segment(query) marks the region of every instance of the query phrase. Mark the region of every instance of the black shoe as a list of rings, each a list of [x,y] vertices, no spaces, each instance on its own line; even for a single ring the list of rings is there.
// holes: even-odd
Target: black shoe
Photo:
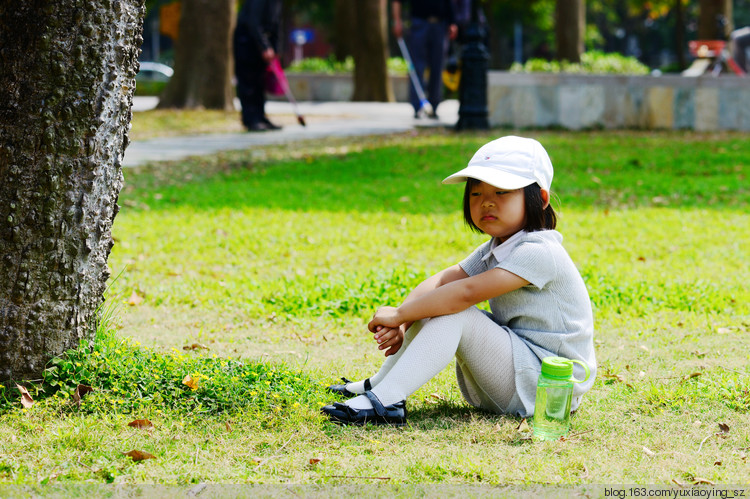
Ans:
[[[262,121],[267,127],[268,130],[279,130],[283,127],[274,124],[266,117],[264,117]]]
[[[377,397],[370,391],[366,391],[364,395],[368,397],[373,406],[373,409],[354,409],[345,404],[336,402],[332,405],[325,406],[321,410],[332,422],[345,425],[356,425],[361,426],[366,424],[400,426],[406,425],[407,410],[404,400],[388,406],[384,406]]]
[[[269,126],[265,123],[261,121],[260,122],[256,122],[246,126],[247,131],[252,132],[259,132],[266,131],[270,130]]]
[[[342,378],[343,384],[330,385],[326,388],[331,392],[336,393],[344,396],[350,398],[359,395],[350,391],[346,388],[346,384],[353,382],[343,377]],[[364,387],[367,392],[372,389],[369,378],[368,377],[364,382]]]

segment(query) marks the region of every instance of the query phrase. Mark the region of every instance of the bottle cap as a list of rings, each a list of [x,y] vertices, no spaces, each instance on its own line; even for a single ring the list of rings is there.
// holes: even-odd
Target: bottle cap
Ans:
[[[542,373],[546,376],[562,379],[567,379],[571,377],[573,372],[573,364],[569,359],[561,357],[551,357],[545,357],[542,362]]]
[[[586,381],[590,375],[589,367],[584,363],[578,360],[573,360],[561,357],[552,356],[543,358],[541,370],[545,376],[558,379],[571,379],[572,382],[579,383]],[[585,378],[582,380],[572,379],[573,369],[573,363],[578,363],[585,369]]]

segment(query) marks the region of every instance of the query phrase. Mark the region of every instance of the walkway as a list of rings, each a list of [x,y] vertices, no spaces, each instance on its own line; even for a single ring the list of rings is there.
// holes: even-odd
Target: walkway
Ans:
[[[458,119],[458,100],[446,100],[439,106],[439,120],[413,118],[413,111],[409,103],[299,102],[299,111],[306,119],[307,127],[296,124],[284,126],[281,130],[255,133],[212,134],[151,139],[134,141],[127,147],[123,162],[124,167],[134,166],[151,161],[177,160],[190,156],[209,154],[221,151],[246,149],[261,145],[286,143],[300,140],[321,139],[333,136],[358,136],[397,133],[412,130],[418,127],[454,126]],[[274,115],[295,115],[292,106],[287,102],[269,101],[266,110],[273,121]],[[143,111],[155,107],[157,98],[138,97],[134,99],[133,111]]]

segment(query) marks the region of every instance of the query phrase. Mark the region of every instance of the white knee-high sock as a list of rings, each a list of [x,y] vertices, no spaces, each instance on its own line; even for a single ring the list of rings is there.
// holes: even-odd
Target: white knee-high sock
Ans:
[[[385,406],[390,405],[403,400],[436,375],[452,361],[468,319],[466,311],[460,313],[433,318],[427,321],[411,341],[401,354],[378,384],[371,390]],[[365,396],[359,396],[348,401],[347,404],[356,409],[365,409],[373,407]]]
[[[423,321],[417,321],[409,328],[404,336],[404,340],[399,350],[396,354],[386,357],[384,362],[378,372],[369,378],[371,387],[374,388],[385,376],[398,361],[414,337],[420,329]],[[350,383],[345,386],[350,392],[358,394],[364,394],[365,390],[365,379]]]

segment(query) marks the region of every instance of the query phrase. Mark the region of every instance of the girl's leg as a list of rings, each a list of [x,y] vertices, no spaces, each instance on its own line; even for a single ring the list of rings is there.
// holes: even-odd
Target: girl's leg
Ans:
[[[483,381],[486,377],[492,385],[512,382],[514,374],[508,333],[474,306],[460,313],[437,317],[425,322],[421,330],[413,339],[388,372],[372,391],[385,406],[390,405],[405,399],[442,370],[465,344],[467,359],[478,360]],[[369,401],[364,395],[349,400],[347,404],[356,409],[364,409],[372,407]],[[479,347],[487,352],[478,357],[473,353]],[[492,366],[484,366],[485,355],[492,362]],[[512,396],[514,389],[514,383],[509,390]],[[490,379],[496,374],[497,379]],[[511,359],[510,363],[503,359]],[[471,363],[472,370],[476,367]],[[492,372],[486,375],[484,371]]]
[[[385,376],[398,361],[405,351],[412,340],[422,327],[424,321],[417,321],[407,330],[404,336],[404,340],[399,350],[396,354],[386,357],[384,362],[379,371],[374,375],[369,378],[371,387],[375,387]],[[346,389],[353,393],[362,394],[365,392],[365,380],[358,381],[346,384]]]

